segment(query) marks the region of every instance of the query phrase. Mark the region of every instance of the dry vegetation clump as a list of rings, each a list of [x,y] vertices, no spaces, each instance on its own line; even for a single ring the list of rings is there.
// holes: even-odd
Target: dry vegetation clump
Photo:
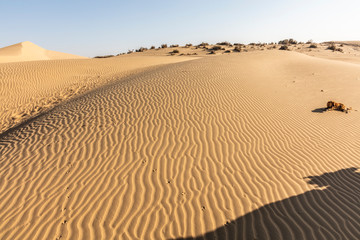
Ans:
[[[226,49],[220,46],[216,45],[214,46],[209,50],[217,51],[220,50],[224,50]]]
[[[215,54],[217,53],[213,50],[212,50],[208,53],[211,54]]]
[[[237,43],[232,44],[235,46],[245,46],[245,44]]]
[[[140,47],[140,48],[135,51],[138,52],[143,52],[149,49],[142,47]]]
[[[343,52],[343,49],[339,48],[337,48],[335,43],[330,43],[330,45],[326,48],[333,51],[336,51]]]
[[[208,46],[209,44],[205,42],[203,42],[197,46],[199,47],[203,47],[204,48]]]
[[[96,56],[93,58],[107,58],[114,57],[114,55],[106,55],[102,56]]]
[[[188,44],[186,44],[185,47],[188,48],[192,46],[192,44],[190,43]]]
[[[231,53],[231,50],[227,50],[223,53]]]
[[[289,47],[287,45],[283,45],[278,49],[281,50],[289,50]]]
[[[173,44],[175,45],[170,45],[170,48],[180,47],[179,46],[178,44]]]
[[[155,49],[155,46],[151,46],[150,49],[153,49],[151,50]]]
[[[175,49],[171,52],[169,52],[174,54],[179,53],[179,50],[177,49]]]
[[[217,45],[227,46],[231,46],[233,45],[229,42],[226,41],[222,42],[217,43]]]
[[[167,48],[168,47],[167,44],[163,44],[162,43],[161,48]]]
[[[318,48],[317,44],[312,44],[308,47],[311,48]]]
[[[129,54],[134,53],[132,52],[134,51],[130,50],[126,53]]]
[[[278,42],[278,44],[286,45],[290,45],[291,44],[296,45],[297,43],[297,41],[291,38],[289,39],[285,39]]]
[[[232,50],[235,52],[241,52],[242,50],[241,46],[240,45],[236,45],[238,46],[234,46],[236,47]]]

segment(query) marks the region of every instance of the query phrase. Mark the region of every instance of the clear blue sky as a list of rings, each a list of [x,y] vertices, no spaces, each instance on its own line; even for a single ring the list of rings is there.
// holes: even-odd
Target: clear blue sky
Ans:
[[[218,1],[206,0],[154,0],[150,1],[140,0],[101,0],[0,0],[0,47],[11,45],[23,41],[30,41],[46,49],[76,54],[89,57],[97,55],[114,54],[141,47],[158,46],[163,43],[174,44],[199,43],[203,41],[214,43],[221,41],[240,42],[244,43],[255,42],[269,42],[276,41],[286,38],[293,38],[299,41],[305,41],[312,39],[317,42],[332,40],[360,40],[360,0],[259,0],[255,1],[229,0]]]

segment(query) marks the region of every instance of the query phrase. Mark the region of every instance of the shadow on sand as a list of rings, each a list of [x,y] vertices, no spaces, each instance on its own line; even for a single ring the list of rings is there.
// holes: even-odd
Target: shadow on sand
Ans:
[[[317,113],[322,113],[327,111],[327,108],[317,108],[311,111]]]
[[[266,205],[252,212],[238,218],[211,232],[206,233],[202,236],[183,238],[178,239],[283,239],[360,239],[360,173],[356,172],[358,168],[349,168],[334,172],[326,173],[319,176],[311,176],[307,177],[307,183],[321,187],[327,187],[323,190],[312,190],[296,196]]]

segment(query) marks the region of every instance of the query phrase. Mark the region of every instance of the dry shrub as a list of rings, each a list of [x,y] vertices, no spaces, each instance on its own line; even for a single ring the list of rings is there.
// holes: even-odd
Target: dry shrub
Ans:
[[[114,57],[114,55],[106,55],[102,56],[96,56],[93,58],[107,58]]]
[[[239,45],[235,46],[235,47],[233,51],[236,52],[241,52],[242,50],[240,45]]]
[[[213,46],[211,50],[217,51],[219,50],[223,50],[225,49],[220,46],[216,45],[214,46]]]
[[[293,44],[297,44],[297,41],[291,38],[289,39],[285,39],[278,42],[278,44],[286,45]]]
[[[281,50],[289,50],[289,47],[287,45],[283,45],[278,49]]]

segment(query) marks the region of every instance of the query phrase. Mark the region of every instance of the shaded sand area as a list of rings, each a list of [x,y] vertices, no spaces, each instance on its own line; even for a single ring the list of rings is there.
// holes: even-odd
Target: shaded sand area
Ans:
[[[360,239],[360,159],[360,94],[360,65],[344,62],[311,57],[300,53],[284,51],[255,51],[229,55],[221,55],[156,67],[126,76],[72,100],[64,103],[0,136],[0,238],[12,239],[177,239],[192,237],[218,239]],[[355,109],[349,114],[337,111],[323,112],[327,100],[341,102]]]

